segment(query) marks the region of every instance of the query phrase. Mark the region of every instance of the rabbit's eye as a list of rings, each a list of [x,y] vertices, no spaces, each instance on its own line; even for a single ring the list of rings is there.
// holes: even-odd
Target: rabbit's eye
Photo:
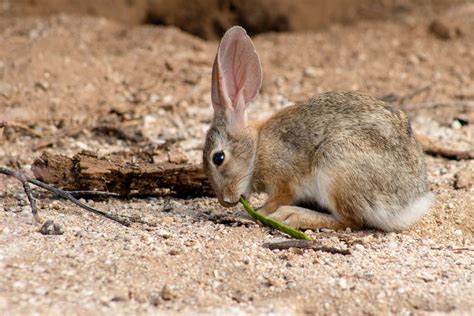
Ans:
[[[220,166],[223,162],[225,158],[225,156],[224,152],[220,151],[213,154],[212,160],[213,162],[216,166]]]

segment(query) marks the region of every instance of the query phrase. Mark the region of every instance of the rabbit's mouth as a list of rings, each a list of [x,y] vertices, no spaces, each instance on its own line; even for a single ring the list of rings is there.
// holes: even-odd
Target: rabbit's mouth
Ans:
[[[221,205],[223,205],[225,207],[232,207],[238,204],[238,200],[237,202],[230,202],[220,201]]]
[[[235,197],[235,198],[227,196],[222,196],[219,200],[220,204],[225,207],[232,207],[238,204],[240,197]]]

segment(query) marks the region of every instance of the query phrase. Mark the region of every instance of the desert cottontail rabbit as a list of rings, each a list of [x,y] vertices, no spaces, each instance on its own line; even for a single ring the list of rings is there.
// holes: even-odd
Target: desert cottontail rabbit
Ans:
[[[261,86],[262,74],[259,58],[252,42],[243,28],[237,26],[228,30],[223,37],[214,62],[212,76],[212,102],[214,110],[214,120],[207,134],[203,157],[204,169],[221,204],[225,206],[236,205],[241,195],[255,191],[268,193],[269,197],[260,212],[295,228],[324,228],[340,229],[348,227],[356,229],[366,226],[389,231],[407,228],[423,215],[429,208],[433,195],[427,191],[426,171],[422,152],[413,134],[405,113],[375,98],[355,92],[328,92],[312,98],[305,102],[284,108],[265,121],[259,123],[246,120],[246,105],[255,98]],[[302,203],[317,204],[327,213],[299,207]]]

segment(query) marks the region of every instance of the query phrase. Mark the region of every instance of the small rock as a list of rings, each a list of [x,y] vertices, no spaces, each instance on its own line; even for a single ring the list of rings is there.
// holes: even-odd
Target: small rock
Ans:
[[[468,188],[474,185],[474,164],[472,164],[457,172],[455,176],[455,188],[457,189],[461,189]]]
[[[178,255],[180,253],[179,250],[173,249],[172,249],[169,251],[169,255]]]
[[[61,208],[61,203],[58,201],[56,200],[51,203],[51,208],[55,210],[60,210]]]
[[[44,287],[38,287],[40,288],[36,288],[34,292],[36,293],[34,294],[41,295],[46,295],[48,293],[48,289]]]
[[[365,248],[362,244],[356,244],[354,247],[354,249],[358,251],[362,251],[366,249]]]
[[[395,242],[390,242],[386,244],[386,247],[390,249],[390,250],[394,250],[398,248],[398,244]]]
[[[160,294],[162,299],[166,301],[169,301],[177,297],[175,293],[170,286],[166,285],[164,285],[164,286],[162,289]]]
[[[49,83],[44,81],[40,81],[35,83],[35,88],[42,89],[40,90],[47,91],[49,87]]]
[[[321,227],[320,232],[325,233],[330,233],[335,232],[333,231],[335,230],[326,228],[322,228]]]
[[[455,230],[454,233],[454,235],[458,236],[462,236],[463,234],[462,230]]]
[[[149,102],[154,103],[158,102],[161,98],[160,96],[155,94],[151,94],[149,97]]]
[[[13,285],[14,288],[17,289],[24,289],[26,286],[25,282],[20,281],[16,281]]]
[[[293,281],[291,281],[287,283],[287,288],[290,289],[296,288],[296,283]]]
[[[306,67],[303,72],[304,76],[309,78],[313,78],[317,76],[322,74],[323,71],[321,69],[317,69],[313,67]]]
[[[343,289],[346,289],[347,287],[347,283],[346,279],[342,278],[341,277],[338,281],[338,285]]]
[[[64,231],[62,227],[58,224],[51,220],[47,220],[42,226],[40,229],[40,233],[44,235],[60,235],[64,234]]]
[[[429,27],[429,31],[438,38],[443,40],[447,40],[452,39],[453,35],[450,28],[443,22],[437,19],[435,19],[430,23]]]
[[[241,262],[247,265],[250,264],[250,257],[248,256],[244,256],[241,261],[243,261]]]
[[[462,125],[460,121],[458,120],[454,120],[451,124],[451,128],[456,129],[457,129],[457,130],[462,128]]]
[[[159,229],[157,232],[157,235],[165,239],[167,239],[171,237],[170,233],[167,231],[163,229]]]

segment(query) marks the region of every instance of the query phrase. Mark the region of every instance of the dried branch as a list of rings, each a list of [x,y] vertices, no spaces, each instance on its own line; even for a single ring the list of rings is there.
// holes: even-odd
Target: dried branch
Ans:
[[[28,179],[29,180],[27,176],[17,171],[12,170],[2,167],[0,167],[0,173],[1,173],[14,178],[21,182],[26,195],[29,201],[34,220],[39,224],[40,220],[37,209],[35,200],[32,194],[31,188],[30,187],[28,183]]]
[[[312,240],[285,240],[287,241],[276,242],[272,242],[263,244],[263,246],[269,249],[273,250],[275,249],[284,250],[292,248],[305,249],[312,249],[312,250],[325,252],[333,254],[350,255],[351,251],[348,249],[343,249],[332,247],[319,245],[316,241]]]
[[[2,121],[4,122],[0,122],[0,128],[4,127],[8,127],[21,130],[25,132],[31,136],[39,138],[42,136],[40,133],[38,133],[28,126],[22,123],[18,122],[6,122]]]
[[[119,193],[103,191],[87,190],[76,190],[74,191],[65,191],[67,192],[73,196],[77,198],[82,197],[120,197]]]
[[[20,181],[23,185],[26,194],[29,200],[33,215],[36,221],[39,222],[39,218],[37,212],[36,206],[28,183],[30,183],[49,191],[59,196],[68,200],[74,204],[86,210],[95,214],[103,216],[109,219],[121,224],[125,226],[130,226],[130,221],[119,217],[91,207],[81,202],[69,193],[67,192],[27,176],[22,173],[4,167],[0,167],[0,173],[9,176],[13,177]]]

